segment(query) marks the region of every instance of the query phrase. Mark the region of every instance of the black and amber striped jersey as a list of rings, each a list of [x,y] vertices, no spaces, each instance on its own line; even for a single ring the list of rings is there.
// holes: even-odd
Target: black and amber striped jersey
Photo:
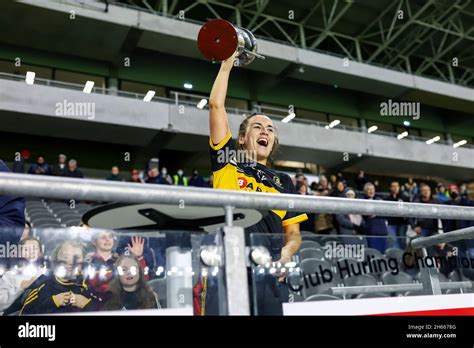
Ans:
[[[214,178],[213,187],[216,189],[222,189],[277,193],[297,193],[291,179],[287,174],[278,172],[256,162],[250,160],[246,160],[242,154],[237,151],[230,132],[228,132],[225,138],[218,144],[213,144],[210,138],[210,152],[211,162]],[[257,232],[262,233],[283,233],[283,226],[294,224],[307,220],[307,214],[298,213],[281,210],[271,210],[268,215],[255,225],[245,229],[247,233]]]

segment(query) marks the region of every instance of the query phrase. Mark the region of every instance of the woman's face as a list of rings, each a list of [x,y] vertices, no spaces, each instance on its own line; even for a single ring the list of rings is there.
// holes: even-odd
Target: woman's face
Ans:
[[[344,183],[340,181],[338,182],[336,187],[338,191],[343,191],[344,189]]]
[[[275,131],[272,120],[266,116],[261,115],[257,115],[250,118],[245,135],[239,138],[239,142],[248,153],[248,156],[255,161],[265,160],[269,157],[275,142]]]
[[[133,287],[138,283],[140,275],[139,274],[140,271],[139,266],[135,260],[131,258],[124,258],[117,267],[119,276],[119,280],[123,287]]]

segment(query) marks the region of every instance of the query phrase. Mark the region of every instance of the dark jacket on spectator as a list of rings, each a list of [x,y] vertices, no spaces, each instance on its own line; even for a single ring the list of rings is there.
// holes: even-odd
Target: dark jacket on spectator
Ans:
[[[15,196],[0,195],[0,244],[4,244],[8,241],[11,243],[18,243],[24,228],[25,222],[25,203],[24,198],[14,197]],[[0,172],[11,172],[4,162],[0,160]]]
[[[22,306],[19,315],[28,314],[61,313],[88,311],[93,311],[99,308],[100,298],[97,293],[93,292],[86,286],[85,281],[81,278],[64,282],[59,280],[54,274],[40,276],[25,293],[22,297]],[[53,299],[53,295],[71,291],[75,294],[80,294],[90,300],[83,309],[71,305],[61,306],[57,306]]]
[[[33,164],[32,164],[28,172],[29,174],[48,175],[52,175],[52,171],[50,166],[46,163],[40,164],[35,163]],[[42,173],[39,173],[35,172],[39,169],[42,170]]]
[[[197,175],[194,175],[189,179],[188,186],[203,187],[207,187],[207,185],[203,178],[201,176]]]
[[[349,214],[336,214],[336,219],[338,223],[339,229],[339,234],[343,235],[347,235],[362,234],[363,231],[365,226],[365,222],[363,218],[361,221],[361,225],[360,226],[354,225],[350,219]],[[355,231],[356,233],[353,232]]]
[[[25,163],[23,158],[19,158],[21,159],[18,161],[14,161],[12,165],[12,172],[16,173],[20,173],[24,174],[25,172]]]
[[[88,286],[101,293],[107,291],[110,283],[114,276],[115,262],[117,257],[113,255],[109,260],[105,260],[98,254],[96,253],[91,256],[89,263],[89,266],[93,268],[94,272],[93,276],[88,272],[87,282]]]
[[[400,192],[399,194],[394,197],[391,193],[382,200],[388,201],[397,202],[401,201],[404,202],[409,202],[409,198],[407,194],[403,192]],[[387,217],[386,219],[389,225],[404,225],[408,224],[408,220],[406,218],[402,217]]]
[[[79,178],[84,178],[84,177],[83,173],[79,170],[77,169],[74,171],[70,171],[69,169],[65,169],[67,170],[64,170],[63,175],[64,177]]]
[[[157,184],[171,185],[161,174],[156,177],[149,177],[146,179],[146,183]]]
[[[363,216],[364,224],[364,229],[363,227],[364,234],[369,235],[387,235],[387,230],[386,221],[384,217],[376,216]]]
[[[52,174],[56,176],[63,176],[65,171],[67,171],[67,165],[65,165],[61,168],[60,164],[55,164],[57,165],[54,165],[52,170]]]
[[[427,229],[436,232],[438,231],[438,219],[422,218],[411,218],[409,219],[411,227],[413,228],[417,227],[421,227],[423,229]],[[435,199],[437,198],[432,198],[428,201],[422,201],[421,198],[415,201],[417,203],[436,204],[440,204],[439,200]]]

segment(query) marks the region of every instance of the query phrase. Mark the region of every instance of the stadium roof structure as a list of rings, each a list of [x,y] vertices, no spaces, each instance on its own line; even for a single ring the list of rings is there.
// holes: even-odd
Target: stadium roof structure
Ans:
[[[138,6],[153,12],[177,18],[183,15],[188,19],[204,22],[213,18],[223,18],[252,31],[257,37],[261,37],[297,47],[343,57],[362,63],[366,63],[464,86],[474,87],[474,0],[312,0],[207,0],[194,1],[182,0],[121,0],[113,3],[121,3],[127,6]]]

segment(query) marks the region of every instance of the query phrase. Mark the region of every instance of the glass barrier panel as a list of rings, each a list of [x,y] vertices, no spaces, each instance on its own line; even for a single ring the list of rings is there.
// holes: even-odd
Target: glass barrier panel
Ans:
[[[285,244],[284,237],[279,235],[252,233],[250,237],[250,244],[252,309],[256,315],[269,315],[282,314],[281,305],[285,303],[312,301],[342,300],[402,296],[414,296],[427,294],[422,289],[421,269],[425,267],[435,271],[441,284],[447,282],[474,281],[474,259],[468,246],[470,241],[438,244],[427,249],[427,255],[423,256],[421,249],[415,249],[410,246],[409,240],[418,236],[409,234],[409,239],[389,236],[341,235],[320,235],[310,232],[302,231],[302,241],[298,252],[286,263],[281,263],[281,249]],[[390,285],[409,285],[418,284],[419,289],[408,289],[396,291],[381,288],[379,292],[365,293],[362,288],[359,293],[344,293],[344,288]],[[451,289],[442,289],[442,294],[473,293],[473,287],[458,286]],[[405,244],[405,249],[397,247]]]
[[[147,230],[118,230],[73,226],[64,228],[33,228],[20,231],[13,229],[0,231],[2,238],[0,245],[0,312],[4,315],[59,314],[88,312],[100,312],[104,314],[126,314],[121,311],[134,311],[138,314],[161,314],[193,315],[220,314],[224,311],[223,269],[222,244],[217,234],[189,231]]]

